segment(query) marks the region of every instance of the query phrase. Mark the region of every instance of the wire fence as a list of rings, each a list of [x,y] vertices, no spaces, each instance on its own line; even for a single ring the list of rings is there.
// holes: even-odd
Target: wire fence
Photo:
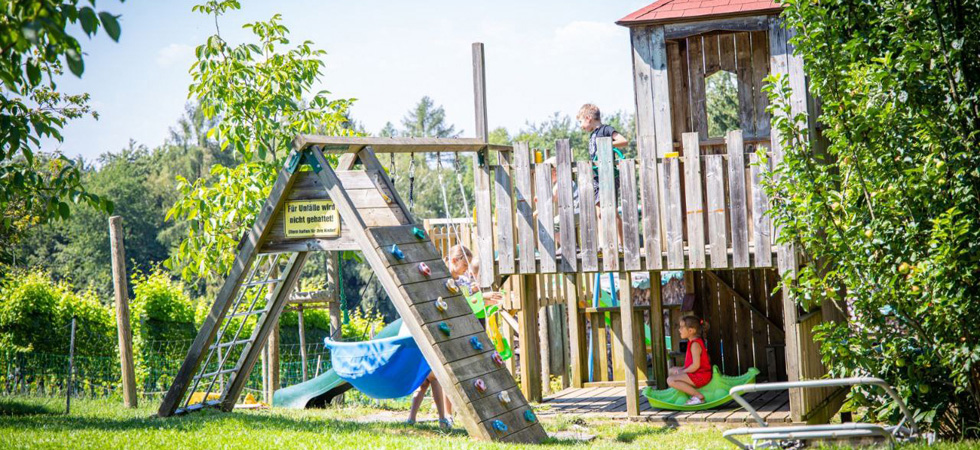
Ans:
[[[69,353],[55,354],[35,352],[22,353],[9,351],[0,353],[0,368],[3,372],[3,380],[0,390],[1,395],[63,397],[68,393]],[[134,351],[134,363],[137,380],[137,389],[143,398],[161,398],[169,388],[184,359],[192,340],[179,341],[155,341],[137,342]],[[72,379],[72,397],[103,398],[121,396],[121,372],[118,354],[106,355],[85,355],[75,354],[74,359],[74,375]],[[303,382],[301,344],[280,344],[280,388]],[[307,343],[306,348],[307,380],[330,369],[329,353],[322,343]],[[256,399],[268,402],[263,393],[262,364],[257,362],[246,383],[245,392],[252,393]]]

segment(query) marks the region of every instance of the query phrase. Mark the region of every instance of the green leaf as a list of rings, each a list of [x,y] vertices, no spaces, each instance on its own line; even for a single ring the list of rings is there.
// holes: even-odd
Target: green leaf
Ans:
[[[28,77],[29,84],[33,86],[37,86],[41,81],[41,71],[39,65],[33,61],[29,61],[26,65],[26,70]]]
[[[107,33],[114,41],[118,42],[120,35],[120,27],[117,20],[119,16],[115,16],[105,11],[99,13],[99,17]]]
[[[84,71],[84,63],[81,56],[79,52],[74,49],[68,49],[65,53],[66,60],[68,64],[69,68],[72,73],[78,77],[80,77]]]
[[[93,9],[87,6],[79,10],[79,19],[83,29],[87,35],[91,36],[97,31],[98,25],[98,19]]]
[[[70,208],[68,204],[64,202],[59,202],[58,206],[59,210],[59,213],[62,219],[68,219],[70,215]]]

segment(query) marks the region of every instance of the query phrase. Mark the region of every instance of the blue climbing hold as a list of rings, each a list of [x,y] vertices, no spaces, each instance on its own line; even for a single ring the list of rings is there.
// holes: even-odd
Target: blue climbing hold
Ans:
[[[483,345],[479,340],[477,336],[472,336],[470,339],[470,343],[474,350],[475,350],[479,351],[483,349]]]
[[[507,425],[502,422],[503,421],[498,420],[494,420],[492,423],[493,428],[497,431],[503,433],[501,432],[506,432],[508,429]]]
[[[398,248],[397,244],[393,244],[390,250],[390,253],[397,259],[401,260],[405,258],[404,254],[400,248]]]
[[[529,409],[524,412],[524,417],[526,421],[530,422],[534,422],[536,421],[536,417],[532,410]]]

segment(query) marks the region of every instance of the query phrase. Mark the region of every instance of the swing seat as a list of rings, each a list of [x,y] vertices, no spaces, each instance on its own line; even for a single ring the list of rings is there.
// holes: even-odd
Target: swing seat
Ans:
[[[328,338],[323,341],[330,350],[333,369],[338,376],[369,397],[379,399],[401,398],[409,395],[417,389],[430,373],[430,369],[415,341],[404,325],[393,323],[392,329],[398,329],[398,335],[360,342],[338,342]]]
[[[729,393],[732,387],[745,384],[755,384],[755,378],[760,372],[756,367],[750,367],[746,373],[739,376],[730,376],[722,375],[717,366],[713,366],[712,381],[698,390],[705,398],[705,402],[697,405],[685,405],[690,396],[673,388],[655,390],[650,387],[643,388],[642,394],[648,399],[651,406],[659,409],[683,411],[707,410],[719,407],[733,400]]]

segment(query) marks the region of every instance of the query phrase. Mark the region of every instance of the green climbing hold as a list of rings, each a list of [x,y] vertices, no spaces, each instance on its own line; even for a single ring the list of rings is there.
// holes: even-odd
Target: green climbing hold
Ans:
[[[424,230],[418,227],[413,227],[412,232],[415,237],[419,239],[426,239],[426,234]]]
[[[529,409],[524,412],[524,417],[527,422],[534,422],[536,421],[536,417],[532,410]]]
[[[438,329],[444,334],[448,337],[449,335],[450,337],[451,331],[450,326],[445,322],[441,322],[438,326]]]
[[[672,388],[661,390],[655,390],[648,386],[641,392],[647,399],[652,407],[661,409],[687,411],[703,410],[712,409],[724,405],[733,399],[729,394],[730,389],[735,386],[754,383],[756,375],[760,373],[758,369],[751,366],[745,374],[738,376],[730,376],[722,375],[717,366],[713,366],[712,381],[698,390],[705,396],[705,403],[694,405],[685,405],[690,397],[684,393]]]

